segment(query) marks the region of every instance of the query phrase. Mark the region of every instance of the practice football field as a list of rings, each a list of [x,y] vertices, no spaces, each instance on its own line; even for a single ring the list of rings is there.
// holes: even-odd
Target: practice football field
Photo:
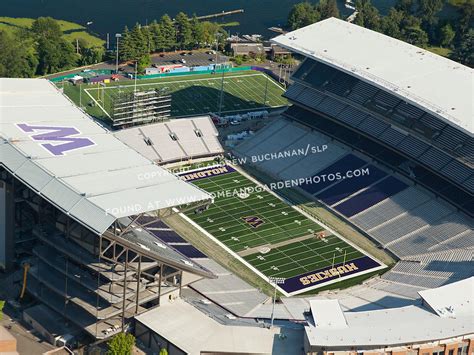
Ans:
[[[242,72],[221,74],[185,75],[174,77],[166,77],[155,79],[143,79],[137,81],[137,91],[143,91],[155,89],[171,96],[171,117],[205,114],[215,112],[231,113],[246,110],[253,110],[266,107],[278,107],[287,105],[287,100],[281,96],[285,89],[267,75],[256,71],[244,71]],[[78,104],[80,100],[86,110],[95,117],[106,118],[111,114],[114,97],[122,93],[131,92],[135,89],[133,80],[107,84],[103,86],[84,84],[80,86],[65,86],[65,93]],[[223,92],[221,100],[221,87]],[[82,94],[78,93],[82,88]]]
[[[229,166],[225,166],[222,173],[222,168],[212,169],[207,168],[195,172],[183,174],[183,178],[215,196],[215,202],[206,210],[199,213],[187,212],[186,215],[267,278],[272,277],[285,279],[285,283],[279,286],[288,294],[296,294],[310,287],[321,286],[337,277],[341,279],[377,268],[380,264],[343,240],[326,230],[324,239],[318,238],[315,234],[324,230],[319,224],[302,214],[274,195]],[[339,275],[330,275],[327,270],[343,266]],[[320,272],[320,277],[311,275]]]

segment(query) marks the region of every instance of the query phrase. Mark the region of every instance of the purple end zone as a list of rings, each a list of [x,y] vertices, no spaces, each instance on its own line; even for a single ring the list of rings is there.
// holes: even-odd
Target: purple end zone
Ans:
[[[286,279],[284,283],[279,285],[284,291],[290,294],[294,292],[304,290],[316,286],[324,286],[324,284],[338,278],[337,269],[341,273],[340,277],[342,278],[381,266],[381,264],[367,256],[366,256],[344,263],[335,264],[333,269],[332,267],[317,270]]]
[[[214,176],[217,176],[229,173],[235,172],[235,169],[227,165],[222,166],[214,167],[209,168],[209,167],[204,168],[190,172],[186,172],[178,175],[185,181],[194,181]]]

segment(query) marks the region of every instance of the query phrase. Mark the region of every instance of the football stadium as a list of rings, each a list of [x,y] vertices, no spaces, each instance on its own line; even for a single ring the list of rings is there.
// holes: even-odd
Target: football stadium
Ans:
[[[110,115],[114,95],[136,90],[133,82],[59,89],[46,79],[0,79],[0,267],[9,273],[0,283],[9,305],[30,326],[54,345],[93,353],[101,343],[122,332],[131,332],[144,353],[156,354],[165,349],[169,355],[258,354],[301,355],[371,354],[398,355],[468,355],[474,352],[473,298],[474,276],[474,124],[472,108],[472,69],[403,42],[341,20],[331,18],[274,38],[272,42],[302,58],[286,91],[265,74],[252,72],[211,76],[184,75],[174,79],[139,80],[135,85],[171,96],[170,118],[118,130],[105,128],[102,119]],[[246,116],[249,121],[258,120],[263,126],[235,144],[227,144],[227,131],[215,125],[209,113],[245,112],[264,107],[285,107],[265,117]],[[89,99],[96,104],[86,108]]]

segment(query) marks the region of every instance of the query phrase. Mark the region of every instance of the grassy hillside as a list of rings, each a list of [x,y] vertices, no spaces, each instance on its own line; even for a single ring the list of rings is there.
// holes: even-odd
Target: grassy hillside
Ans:
[[[77,39],[84,39],[93,46],[101,46],[105,43],[103,40],[87,32],[84,26],[72,22],[61,20],[56,20],[60,27],[63,32],[63,36],[67,41],[73,42]],[[32,25],[35,19],[29,18],[22,18],[0,17],[0,30],[9,31],[13,31],[17,29],[29,29]]]

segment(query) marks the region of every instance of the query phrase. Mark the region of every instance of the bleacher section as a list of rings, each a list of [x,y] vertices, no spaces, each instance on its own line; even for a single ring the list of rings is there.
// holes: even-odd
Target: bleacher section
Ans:
[[[246,158],[250,162],[254,159],[262,160],[258,163],[263,166],[267,173],[273,176],[281,176],[287,179],[297,178],[303,176],[310,177],[314,171],[326,166],[345,154],[344,150],[335,144],[328,144],[329,139],[301,125],[290,124],[283,120],[278,120],[259,131],[252,139],[245,141],[235,149],[236,155],[242,158]],[[278,153],[291,155],[284,159],[265,159],[265,155],[278,154]],[[315,147],[321,150],[323,146],[327,147],[326,154],[312,153],[310,147]],[[301,150],[307,151],[307,154],[300,154]],[[275,151],[275,146],[280,147]]]
[[[279,152],[295,145],[294,138],[299,136],[306,145],[312,138],[312,145],[328,144],[328,150],[301,159],[289,158],[282,158],[269,164],[265,162],[256,162],[257,168],[280,179],[323,176],[350,171],[359,170],[369,171],[369,174],[347,179],[327,179],[318,183],[304,184],[299,187],[343,215],[368,234],[381,245],[402,259],[416,255],[448,250],[474,247],[474,240],[468,238],[472,236],[473,224],[468,217],[443,200],[419,186],[414,185],[406,178],[393,173],[374,163],[368,158],[351,151],[345,146],[320,133],[302,129],[299,123],[280,120],[276,120],[263,129],[253,137],[236,148],[237,155],[246,156],[260,152]],[[337,147],[336,154],[331,150],[331,146]],[[308,164],[310,157],[312,162]]]
[[[465,183],[474,177],[473,167],[474,157],[474,139],[464,132],[446,124],[435,117],[387,92],[322,63],[307,59],[293,76],[296,82],[288,91],[288,98],[313,110],[321,112],[354,128],[370,137],[376,138],[380,141],[429,167],[435,174],[439,174],[458,184],[474,194],[474,187]],[[432,145],[438,147],[437,151],[444,151],[441,161],[451,164],[440,170],[440,163],[431,157],[424,156],[430,149],[434,149]]]
[[[380,163],[386,165],[411,179],[415,179],[419,183],[437,194],[438,194],[460,208],[469,215],[474,216],[474,199],[473,194],[467,192],[456,185],[452,179],[448,180],[443,178],[413,161],[410,161],[397,151],[389,149],[350,129],[322,116],[294,105],[285,112],[285,116],[293,120],[300,122],[342,142],[355,149],[374,158]],[[473,188],[472,183],[474,180],[472,176],[463,183],[465,188]],[[430,154],[436,154],[439,150],[431,146],[421,157]],[[426,158],[436,160],[436,156],[431,155]],[[453,160],[452,157],[448,157],[448,164]],[[398,131],[398,129],[393,129],[393,132]],[[405,139],[405,134],[400,140]],[[433,166],[438,166],[438,162]]]
[[[156,217],[146,216],[140,216],[136,222],[147,231],[156,237],[156,245],[162,248],[170,247],[187,257],[192,258],[206,258],[208,257],[184,239],[162,221],[156,221]]]
[[[185,119],[179,119],[121,130],[113,134],[120,140],[147,158],[157,163],[162,164],[180,161],[184,160],[215,156],[223,153],[223,149],[218,140],[218,133],[212,121],[208,116]]]
[[[418,298],[417,292],[421,290],[432,288],[468,278],[474,275],[472,251],[456,249],[454,250],[428,254],[416,257],[410,257],[409,260],[401,260],[388,272],[378,279],[371,280],[365,284],[366,287],[373,288],[394,294],[412,298]]]

